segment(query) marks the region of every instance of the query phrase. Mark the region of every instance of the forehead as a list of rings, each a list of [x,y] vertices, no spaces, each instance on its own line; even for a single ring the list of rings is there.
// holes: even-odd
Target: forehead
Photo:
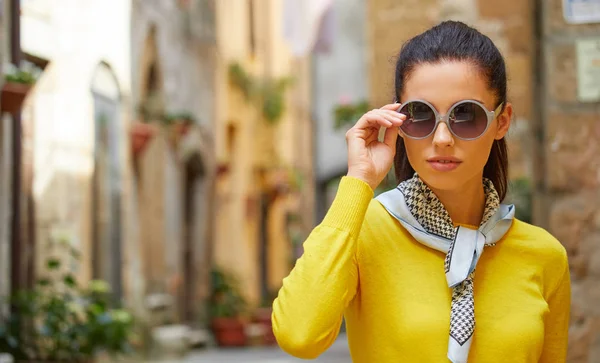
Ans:
[[[428,63],[417,65],[404,84],[404,92],[402,93],[400,102],[404,102],[410,99],[421,99],[429,102],[441,112],[445,112],[455,103],[462,100],[476,100],[481,102],[489,108],[493,108],[494,98],[494,93],[488,89],[487,82],[478,68],[468,62],[456,61],[450,62]]]

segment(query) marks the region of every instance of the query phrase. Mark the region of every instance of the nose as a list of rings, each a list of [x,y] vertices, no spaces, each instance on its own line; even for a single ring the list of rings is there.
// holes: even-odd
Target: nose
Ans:
[[[434,133],[433,144],[439,147],[454,146],[454,138],[448,127],[449,126],[445,123],[442,122],[438,124],[437,128]]]

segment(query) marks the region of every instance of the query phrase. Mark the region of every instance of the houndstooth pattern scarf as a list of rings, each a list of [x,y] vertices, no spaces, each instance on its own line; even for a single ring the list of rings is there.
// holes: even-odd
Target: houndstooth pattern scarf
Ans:
[[[473,289],[475,268],[485,246],[491,246],[501,239],[511,226],[514,215],[514,206],[501,204],[498,194],[490,180],[484,177],[483,184],[486,200],[483,218],[479,228],[475,230],[460,226],[456,228],[443,205],[430,188],[415,174],[412,178],[403,182],[395,189],[382,194],[376,198],[392,216],[396,218],[417,241],[446,254],[444,267],[449,287],[453,289],[452,294],[448,357],[453,363],[466,363],[475,329],[474,296]]]

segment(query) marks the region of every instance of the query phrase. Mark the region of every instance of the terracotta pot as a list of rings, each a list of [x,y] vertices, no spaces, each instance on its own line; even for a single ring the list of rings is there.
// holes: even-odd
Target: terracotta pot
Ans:
[[[212,323],[212,328],[217,344],[223,347],[239,347],[247,345],[247,338],[245,332],[245,323],[239,318],[213,318]]]
[[[7,112],[13,114],[17,114],[21,109],[25,98],[32,86],[31,84],[25,84],[12,82],[8,82],[3,85],[1,92],[1,112]]]
[[[152,125],[145,123],[137,122],[132,125],[131,131],[130,129],[132,151],[135,157],[142,152],[155,133],[155,129]]]
[[[217,176],[221,176],[226,174],[229,172],[230,168],[230,167],[229,163],[223,162],[224,163],[220,163],[217,165],[217,169],[216,172]]]
[[[264,327],[265,331],[265,336],[264,334],[263,340],[265,345],[276,345],[277,343],[276,339],[273,332],[271,316],[272,316],[272,308],[267,307],[263,308],[258,308],[254,315],[254,321],[260,324]]]

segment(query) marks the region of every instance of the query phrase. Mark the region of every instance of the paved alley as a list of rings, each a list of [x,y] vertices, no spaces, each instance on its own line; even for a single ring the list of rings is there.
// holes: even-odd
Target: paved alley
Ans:
[[[230,363],[234,362],[247,363],[293,363],[306,362],[305,360],[297,359],[290,356],[283,352],[277,347],[271,348],[251,348],[239,349],[215,350],[202,351],[190,354],[184,361],[186,363]],[[324,363],[350,363],[351,361],[348,349],[346,337],[340,334],[340,338],[332,345],[329,350],[316,360],[311,360],[311,362]]]

